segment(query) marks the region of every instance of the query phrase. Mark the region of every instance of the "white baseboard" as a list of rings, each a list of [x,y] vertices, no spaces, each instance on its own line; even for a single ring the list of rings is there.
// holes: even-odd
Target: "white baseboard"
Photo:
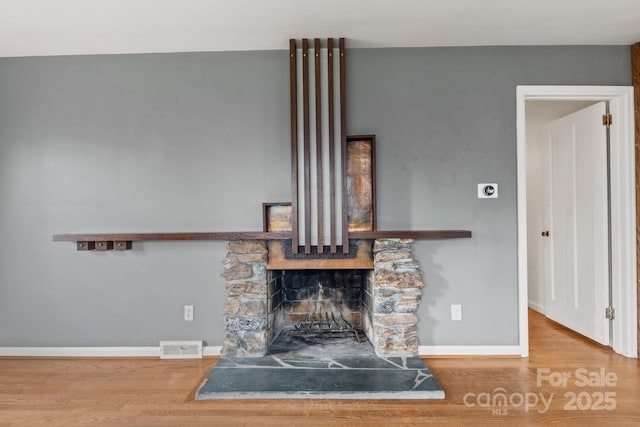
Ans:
[[[160,347],[147,347],[0,347],[0,357],[156,357],[160,358]],[[452,356],[467,355],[471,356],[482,355],[521,355],[520,346],[419,346],[419,356]],[[223,346],[207,346],[203,348],[203,356],[220,356]]]
[[[511,346],[419,346],[419,356],[485,356],[512,355],[521,356],[521,350],[519,346],[515,345]]]
[[[0,347],[0,357],[156,357],[160,358],[160,347],[154,347],[150,346],[148,347]],[[203,348],[203,356],[216,356],[220,355],[222,346],[208,346]]]
[[[160,357],[160,347],[153,347],[148,347],[0,347],[0,356],[33,357]]]
[[[530,300],[528,300],[528,307],[531,309],[544,315],[545,313],[545,308],[544,304],[538,303],[534,301]]]
[[[203,348],[203,356],[220,356],[221,354],[222,346],[207,346]]]

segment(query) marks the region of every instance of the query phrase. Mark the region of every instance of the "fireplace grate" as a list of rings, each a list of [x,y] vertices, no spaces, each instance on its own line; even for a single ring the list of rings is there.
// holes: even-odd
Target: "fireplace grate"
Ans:
[[[298,331],[303,331],[311,333],[354,333],[356,340],[360,342],[360,336],[357,329],[347,321],[344,318],[341,313],[338,313],[339,318],[337,319],[334,312],[329,313],[325,311],[324,313],[320,312],[311,313],[306,315],[304,320],[294,325],[295,329]]]

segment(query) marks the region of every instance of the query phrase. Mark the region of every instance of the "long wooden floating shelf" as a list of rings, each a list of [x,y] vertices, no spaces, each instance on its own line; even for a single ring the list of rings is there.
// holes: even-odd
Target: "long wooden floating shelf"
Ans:
[[[125,233],[103,234],[57,234],[52,237],[54,241],[90,242],[103,241],[172,241],[215,240],[282,240],[291,239],[291,232],[180,232],[178,233]]]
[[[463,238],[472,238],[472,232],[468,230],[398,230],[394,231],[388,230],[379,231],[372,231],[350,232],[348,236],[352,239],[368,239],[391,238],[414,239],[440,239]]]
[[[133,241],[208,241],[215,240],[219,241],[244,240],[288,240],[292,238],[291,232],[278,232],[193,232],[171,233],[116,233],[94,234],[57,234],[53,236],[53,241],[62,241],[77,242],[77,250],[131,250]],[[472,237],[471,231],[465,230],[385,230],[386,231],[351,232],[348,236],[352,239],[402,238],[411,239],[437,239],[468,238]]]
[[[53,236],[53,241],[70,241],[74,242],[85,241],[178,241],[201,240],[282,240],[291,239],[291,232],[194,232],[172,233],[130,233],[84,234],[57,234]],[[348,233],[351,239],[405,238],[422,239],[437,239],[468,238],[472,237],[472,232],[467,230],[386,230],[382,231],[365,231]]]

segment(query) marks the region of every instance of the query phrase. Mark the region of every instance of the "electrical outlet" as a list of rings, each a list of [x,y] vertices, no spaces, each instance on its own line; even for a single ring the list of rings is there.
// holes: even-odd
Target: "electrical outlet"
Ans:
[[[185,305],[184,308],[184,320],[187,321],[193,321],[194,319],[194,306],[192,305]]]
[[[460,304],[452,304],[451,307],[451,320],[462,320],[462,305]]]

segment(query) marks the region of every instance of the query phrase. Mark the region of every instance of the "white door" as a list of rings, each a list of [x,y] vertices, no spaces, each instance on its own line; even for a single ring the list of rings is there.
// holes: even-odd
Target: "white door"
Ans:
[[[606,103],[601,102],[552,122],[545,128],[548,139],[548,154],[545,215],[546,230],[541,230],[541,239],[545,239],[545,273],[546,279],[545,294],[546,316],[602,344],[609,345],[609,322],[605,316],[605,309],[609,304],[607,169],[606,127],[602,123],[602,117],[606,112]],[[548,236],[542,236],[542,231],[548,231]]]

